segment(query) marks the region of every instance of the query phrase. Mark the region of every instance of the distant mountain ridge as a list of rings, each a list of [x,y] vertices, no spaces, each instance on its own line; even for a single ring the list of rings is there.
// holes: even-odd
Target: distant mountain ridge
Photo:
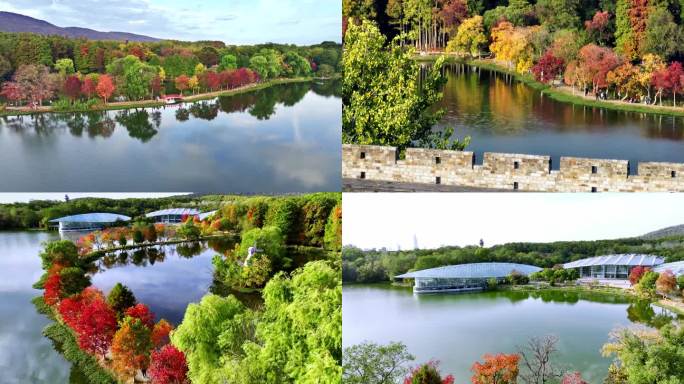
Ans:
[[[680,236],[684,235],[684,224],[679,225],[668,227],[651,232],[648,233],[641,236],[642,239],[657,239],[675,236]]]
[[[153,42],[162,40],[154,37],[130,33],[113,31],[111,32],[103,32],[81,27],[59,27],[43,20],[36,19],[28,16],[10,12],[0,11],[0,31],[5,32],[23,32],[34,33],[44,35],[58,35],[73,38],[85,38],[93,40],[113,40],[122,41],[127,40],[141,42]]]

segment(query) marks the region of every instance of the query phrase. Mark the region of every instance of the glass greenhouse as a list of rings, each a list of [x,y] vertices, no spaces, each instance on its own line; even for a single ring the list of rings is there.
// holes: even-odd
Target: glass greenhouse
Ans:
[[[477,290],[481,290],[487,286],[488,280],[495,279],[499,282],[504,282],[507,276],[515,271],[526,276],[542,269],[535,266],[513,263],[472,263],[466,264],[454,265],[422,270],[395,276],[396,279],[414,279],[414,285],[413,292],[418,293],[443,292],[459,292]]]
[[[50,223],[58,224],[59,231],[63,232],[72,231],[85,231],[98,230],[110,226],[115,226],[131,220],[128,216],[110,213],[86,213],[88,214],[83,214],[68,216],[56,219],[50,220]]]
[[[202,220],[212,216],[217,212],[213,211],[202,213],[197,209],[189,208],[173,208],[169,209],[159,210],[146,214],[146,217],[153,218],[156,223],[173,224],[181,223],[183,219],[189,216],[195,216]]]
[[[675,276],[679,276],[684,275],[684,261],[677,261],[679,262],[675,262],[662,264],[658,266],[653,269],[655,272],[661,273],[667,270],[669,270],[674,273]]]
[[[584,277],[604,279],[627,279],[632,269],[637,266],[654,267],[664,263],[664,259],[654,255],[634,254],[617,254],[613,255],[599,256],[577,260],[563,265],[564,269],[577,269],[581,278]]]

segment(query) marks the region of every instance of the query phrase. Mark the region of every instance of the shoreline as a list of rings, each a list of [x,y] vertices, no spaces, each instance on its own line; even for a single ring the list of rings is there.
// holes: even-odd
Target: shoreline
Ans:
[[[446,64],[453,64],[457,63],[464,64],[508,75],[554,100],[559,102],[588,107],[600,108],[626,112],[639,113],[643,113],[655,115],[677,117],[684,117],[684,107],[665,106],[628,103],[616,100],[596,100],[592,97],[585,97],[579,94],[573,94],[565,85],[557,87],[541,83],[535,80],[528,74],[520,74],[501,65],[490,59],[463,59],[448,54],[444,54],[447,58]],[[422,62],[427,62],[436,60],[440,55],[429,54],[424,56],[416,56],[414,60]]]
[[[138,108],[160,107],[168,104],[164,102],[153,100],[142,100],[138,101],[117,102],[99,105],[89,110],[78,109],[62,110],[58,111],[49,106],[40,107],[34,110],[26,109],[8,109],[0,110],[0,117],[6,117],[21,116],[48,113],[81,113]],[[314,77],[308,78],[284,78],[272,80],[265,82],[252,84],[245,86],[228,90],[217,91],[185,96],[184,95],[183,102],[193,102],[212,99],[221,96],[232,96],[259,90],[282,84],[313,82],[317,80],[332,80],[338,78],[339,75],[328,78],[318,78]]]

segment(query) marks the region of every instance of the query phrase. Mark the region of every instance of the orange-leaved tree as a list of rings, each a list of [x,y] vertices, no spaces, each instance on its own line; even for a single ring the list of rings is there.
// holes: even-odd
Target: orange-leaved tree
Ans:
[[[516,354],[505,354],[501,353],[496,355],[487,354],[483,355],[484,363],[477,362],[470,368],[474,373],[470,380],[474,384],[512,384],[516,383],[519,371],[519,365],[520,355]]]

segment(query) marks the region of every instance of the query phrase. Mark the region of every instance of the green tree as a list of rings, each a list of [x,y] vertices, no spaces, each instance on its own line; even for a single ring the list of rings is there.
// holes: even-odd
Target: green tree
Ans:
[[[64,77],[67,75],[72,74],[76,71],[74,69],[74,64],[72,60],[68,58],[64,58],[56,61],[54,66],[55,70],[59,72],[62,77]]]
[[[643,53],[652,53],[667,58],[674,56],[683,51],[680,49],[682,41],[681,27],[676,24],[672,15],[666,7],[662,6],[652,8],[647,20],[643,46]]]
[[[324,261],[309,262],[305,267],[293,273],[290,279],[283,272],[272,278],[263,290],[264,310],[256,329],[257,341],[247,343],[243,347],[247,356],[232,371],[232,379],[228,382],[247,383],[280,383],[333,384],[340,383],[342,375],[342,317],[342,288],[339,272]]]
[[[285,65],[285,75],[288,77],[309,76],[311,73],[311,66],[309,62],[303,57],[299,55],[293,51],[288,51],[284,56],[283,61]]]
[[[444,58],[440,58],[419,83],[420,67],[413,57],[413,50],[403,50],[395,45],[385,48],[385,38],[373,23],[365,21],[360,25],[350,25],[345,38],[343,93],[343,139],[344,143],[391,145],[404,149],[414,141],[424,139],[430,135],[430,130],[440,117],[442,113],[432,113],[431,106],[442,97],[439,91],[444,80],[439,71],[444,62]]]
[[[107,301],[109,305],[116,313],[118,318],[121,319],[126,309],[133,306],[137,304],[136,298],[130,289],[121,283],[117,283],[112,289],[107,297]]]
[[[218,67],[219,71],[230,70],[238,69],[237,68],[237,59],[234,55],[228,54],[222,56]]]
[[[240,246],[240,256],[246,257],[248,252],[249,247],[255,246],[262,255],[266,255],[273,263],[277,270],[289,266],[290,260],[284,257],[285,246],[285,240],[279,228],[274,226],[268,226],[261,228],[254,228],[242,233],[242,240]]]
[[[659,383],[680,384],[684,381],[684,364],[682,364],[682,357],[684,353],[684,323],[680,322],[678,326],[667,324],[658,331],[641,331],[626,329],[616,334],[611,341],[602,348],[605,356],[615,355],[620,363],[611,367],[610,378],[623,378],[625,381],[615,381],[616,383],[643,384]]]
[[[579,0],[539,0],[535,6],[536,13],[541,23],[547,27],[550,32],[563,29],[571,29],[578,28],[580,25],[579,11],[581,4]]]
[[[258,74],[261,79],[264,80],[268,78],[269,71],[268,70],[268,60],[264,57],[260,55],[256,55],[249,59],[249,68]]]
[[[393,342],[386,345],[380,345],[369,342],[365,342],[344,349],[343,360],[343,382],[350,384],[394,384],[404,377],[408,371],[404,364],[414,360],[414,356],[409,353],[407,348],[403,343],[397,342]]]
[[[210,294],[203,297],[199,304],[192,303],[188,305],[183,321],[171,335],[172,344],[184,352],[188,363],[189,371],[188,376],[192,382],[203,383],[220,383],[225,382],[228,375],[225,371],[224,364],[230,365],[234,359],[240,359],[244,353],[242,347],[245,342],[252,339],[254,334],[254,315],[237,299],[233,295],[225,298]]]
[[[22,65],[44,65],[50,67],[52,66],[52,57],[50,48],[46,40],[41,36],[33,34],[23,33],[19,35],[14,53],[14,64],[16,68],[20,67]]]
[[[658,272],[649,271],[644,273],[639,282],[635,287],[636,291],[643,297],[656,297],[656,282],[659,276]]]

